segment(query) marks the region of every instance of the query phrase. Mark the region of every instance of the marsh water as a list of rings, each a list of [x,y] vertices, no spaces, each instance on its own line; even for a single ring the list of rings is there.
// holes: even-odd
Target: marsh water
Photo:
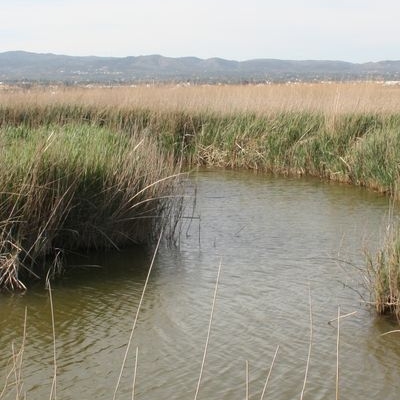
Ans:
[[[264,398],[286,400],[300,397],[304,380],[310,340],[310,293],[312,322],[312,347],[304,398],[313,399],[335,398],[338,329],[335,320],[339,305],[341,314],[353,313],[340,321],[339,368],[340,399],[397,399],[400,387],[400,337],[398,333],[381,336],[385,332],[398,328],[391,319],[379,318],[367,308],[368,295],[362,284],[364,274],[357,269],[364,266],[363,249],[377,247],[389,208],[388,199],[359,188],[325,183],[312,179],[277,178],[245,172],[202,171],[187,181],[187,195],[196,195],[196,205],[189,198],[178,246],[162,245],[157,256],[144,299],[119,389],[116,398],[131,398],[136,346],[138,350],[135,399],[194,399],[202,359],[218,267],[221,261],[222,267],[208,349],[198,399],[244,399],[246,391],[246,360],[249,366],[249,399],[259,399],[275,350],[280,345]],[[130,249],[116,253],[69,256],[70,269],[61,280],[53,283],[52,295],[54,308],[57,360],[57,397],[61,399],[112,399],[136,311],[152,255],[150,250]],[[23,387],[28,399],[41,399],[49,396],[53,375],[53,342],[49,295],[41,283],[22,295],[1,295],[0,300],[0,375],[2,383],[11,367],[12,344],[17,352],[23,336],[24,316],[27,307],[26,337],[22,371]],[[16,398],[15,391],[8,391],[3,398]]]

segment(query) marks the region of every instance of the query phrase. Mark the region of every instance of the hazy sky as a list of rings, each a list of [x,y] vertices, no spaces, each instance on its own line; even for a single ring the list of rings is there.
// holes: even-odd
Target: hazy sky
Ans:
[[[359,62],[393,59],[400,60],[400,0],[394,0],[78,0],[0,0],[0,51],[21,50],[76,55],[123,56],[134,55],[159,54],[172,57],[185,56],[195,56],[203,58],[218,57],[240,60],[257,58],[306,59],[326,59]]]

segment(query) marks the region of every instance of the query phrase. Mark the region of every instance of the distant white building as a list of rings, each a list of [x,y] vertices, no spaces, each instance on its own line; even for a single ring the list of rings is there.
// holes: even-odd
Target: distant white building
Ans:
[[[400,81],[385,81],[384,84],[385,85],[389,86],[400,85]]]

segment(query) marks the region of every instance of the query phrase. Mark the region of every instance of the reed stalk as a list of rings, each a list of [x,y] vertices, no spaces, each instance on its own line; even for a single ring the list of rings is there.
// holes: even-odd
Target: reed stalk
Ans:
[[[194,400],[197,400],[198,395],[200,388],[201,383],[205,364],[208,348],[213,318],[216,301],[219,283],[222,265],[222,260],[219,265],[218,270],[215,286],[210,316],[209,320],[206,340],[201,364],[199,376],[197,384],[195,393]]]
[[[313,325],[312,304],[311,293],[311,289],[309,286],[309,325],[310,329],[309,338],[309,344],[307,360],[303,384],[300,396],[300,400],[303,400],[307,381],[310,363],[313,339]]]
[[[261,395],[260,400],[263,400],[265,395],[266,391],[269,381],[272,371],[280,346],[278,345],[277,345],[268,373],[266,379]]]
[[[50,393],[49,400],[53,400],[51,399],[57,400],[57,349],[56,342],[55,323],[53,303],[52,292],[50,281],[49,280],[47,276],[47,288],[49,292],[49,296],[51,316],[52,327],[53,349],[53,368],[54,370],[52,383]]]
[[[137,323],[144,297],[148,284],[151,273],[155,260],[161,240],[163,231],[161,232],[158,240],[157,245],[154,251],[152,260],[150,264],[149,268],[143,288],[134,319],[130,334],[126,347],[120,371],[114,391],[113,396],[113,400],[115,400],[119,387],[122,377],[123,372],[125,367],[130,348],[133,338],[133,336]],[[136,366],[135,368],[135,376],[136,378]],[[137,379],[135,378],[134,381]]]
[[[25,308],[24,321],[23,328],[22,341],[18,351],[15,348],[14,341],[11,346],[12,352],[12,356],[10,362],[12,366],[11,367],[5,379],[4,385],[0,393],[0,399],[3,399],[10,392],[15,388],[15,400],[26,399],[26,393],[24,393],[23,380],[22,371],[23,373],[23,361],[25,349],[26,340],[27,332],[27,308]],[[11,381],[12,376],[15,378]]]
[[[339,355],[340,335],[340,321],[341,317],[340,312],[340,306],[338,307],[337,320],[337,336],[336,355],[336,373],[335,398],[337,400],[339,400]]]
[[[134,400],[135,396],[136,385],[136,381],[138,365],[138,347],[136,347],[135,359],[134,370],[133,378],[132,383],[132,395],[131,400]]]
[[[249,364],[248,360],[246,360],[245,369],[246,374],[245,375],[245,400],[249,400]]]

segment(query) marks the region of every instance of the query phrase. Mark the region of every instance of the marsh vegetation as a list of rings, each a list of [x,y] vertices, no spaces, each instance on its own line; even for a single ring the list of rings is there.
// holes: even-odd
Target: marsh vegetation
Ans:
[[[170,205],[156,199],[169,198],[173,192],[171,180],[165,178],[175,175],[182,167],[207,166],[230,168],[244,168],[284,175],[309,175],[365,187],[398,198],[400,177],[400,88],[374,83],[352,84],[318,84],[242,86],[167,86],[120,88],[67,88],[63,87],[1,90],[0,95],[0,139],[2,143],[1,173],[0,177],[2,242],[1,282],[9,282],[9,271],[21,270],[20,263],[62,249],[120,246],[132,241],[143,242],[145,236],[149,237],[154,227],[149,221],[160,221],[160,210],[166,210]],[[381,257],[375,266],[383,265]],[[392,303],[396,295],[387,297]]]

